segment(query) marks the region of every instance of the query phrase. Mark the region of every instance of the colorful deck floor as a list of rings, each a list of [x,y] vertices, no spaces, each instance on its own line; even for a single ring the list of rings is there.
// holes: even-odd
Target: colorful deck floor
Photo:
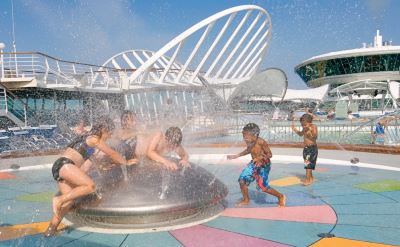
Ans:
[[[226,209],[218,218],[200,225],[164,232],[128,234],[103,234],[79,231],[68,227],[55,238],[44,238],[41,234],[45,229],[51,213],[51,197],[56,191],[56,185],[51,176],[49,168],[34,170],[23,170],[12,172],[0,172],[0,246],[84,246],[89,247],[124,246],[301,246],[400,246],[400,171],[396,171],[359,167],[351,164],[336,166],[333,161],[328,164],[320,163],[315,173],[316,181],[313,185],[305,187],[300,182],[304,175],[303,165],[296,161],[292,163],[272,160],[273,165],[270,177],[272,186],[287,196],[287,207],[278,209],[276,198],[259,192],[255,189],[255,185],[250,185],[251,205],[236,209],[235,204],[241,197],[237,177],[245,164],[241,160],[225,161],[221,153],[220,158],[210,159],[198,159],[196,163],[204,167],[214,174],[228,186],[229,193],[225,201]]]

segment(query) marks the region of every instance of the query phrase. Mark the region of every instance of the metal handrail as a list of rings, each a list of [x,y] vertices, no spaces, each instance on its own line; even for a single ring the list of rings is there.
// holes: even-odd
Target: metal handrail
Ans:
[[[86,86],[90,88],[108,89],[110,87],[122,89],[122,82],[128,78],[120,73],[132,73],[138,69],[132,68],[117,68],[113,67],[96,65],[87,63],[75,62],[56,58],[40,52],[0,52],[2,59],[0,66],[1,70],[0,75],[0,79],[15,78],[28,78],[33,77],[40,83],[52,85],[65,85],[69,86],[82,87],[82,83]],[[148,73],[162,74],[167,68],[149,68]],[[174,74],[179,73],[180,69],[169,68],[168,74]],[[134,81],[129,81],[131,85],[143,80],[141,77]],[[192,73],[192,70],[186,69],[187,73]]]
[[[260,136],[272,143],[282,143],[303,142],[303,138],[294,133],[291,128],[291,121],[283,120],[276,120],[262,119],[262,115],[257,115],[251,116],[240,113],[235,115],[221,117],[208,115],[206,116],[198,116],[188,122],[185,128],[190,132],[220,129],[226,130],[228,135],[236,138],[239,142],[241,139],[241,132],[244,125],[249,122],[255,122],[260,126],[261,132]],[[376,123],[379,119],[369,121],[332,120],[322,121],[314,121],[318,128],[318,142],[324,143],[343,144],[367,144],[371,143],[373,130]],[[390,122],[387,127],[385,133],[385,145],[400,145],[400,123],[398,117]],[[301,129],[299,122],[295,122],[296,127]]]
[[[94,85],[103,85],[107,86],[110,81],[118,83],[117,87],[121,87],[119,78],[118,69],[85,63],[75,62],[58,59],[48,55],[38,52],[20,52],[16,53],[10,52],[4,52],[0,54],[2,58],[2,62],[0,62],[1,70],[1,79],[3,80],[9,78],[26,78],[33,77],[43,84],[62,84],[76,86],[80,86],[80,81],[74,78],[86,78],[84,81],[91,87]],[[101,80],[94,80],[96,74],[102,75]]]
[[[27,103],[22,100],[10,90],[7,86],[0,82],[0,86],[4,91],[4,98],[5,110],[6,112],[10,112],[27,125],[28,111],[32,111],[29,107]],[[12,104],[13,106],[17,106],[20,104],[22,105],[22,109],[18,109],[15,111],[10,111],[9,104]],[[18,112],[18,110],[22,111],[22,114]],[[14,103],[17,102],[16,104]]]

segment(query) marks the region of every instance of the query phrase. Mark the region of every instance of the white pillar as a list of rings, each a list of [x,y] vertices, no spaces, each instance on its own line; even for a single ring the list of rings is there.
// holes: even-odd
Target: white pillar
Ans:
[[[1,79],[5,78],[4,77],[4,65],[3,52],[4,47],[5,49],[5,45],[4,43],[0,43],[0,55],[1,71]]]

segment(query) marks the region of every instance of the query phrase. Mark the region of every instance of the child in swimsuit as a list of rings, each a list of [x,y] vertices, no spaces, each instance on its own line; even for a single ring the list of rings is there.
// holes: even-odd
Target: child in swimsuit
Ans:
[[[64,215],[68,213],[75,199],[89,194],[95,192],[95,185],[92,179],[81,169],[83,164],[87,167],[87,162],[91,162],[89,159],[97,148],[111,158],[115,162],[122,165],[131,164],[117,152],[108,146],[105,142],[110,136],[114,126],[113,121],[107,117],[102,117],[98,122],[94,124],[91,130],[87,133],[78,137],[70,143],[59,159],[54,162],[52,169],[52,173],[54,178],[58,183],[60,195],[53,197],[53,215],[49,225],[44,235],[48,237],[54,235]]]
[[[165,134],[160,131],[151,136],[149,146],[146,153],[148,158],[164,165],[167,169],[172,170],[177,170],[178,168],[177,164],[164,157],[168,152],[175,152],[182,159],[178,162],[182,167],[189,166],[189,161],[188,163],[189,156],[181,144],[183,136],[181,130],[177,127],[171,127],[166,130]]]
[[[303,184],[307,186],[314,182],[314,178],[312,172],[315,168],[318,155],[318,149],[316,141],[318,136],[318,131],[316,125],[312,124],[313,117],[308,114],[304,114],[300,119],[300,122],[303,128],[301,131],[294,127],[294,122],[292,122],[291,129],[298,135],[304,137],[304,146],[303,153],[304,165],[304,169],[306,169],[306,178]]]
[[[228,155],[226,159],[234,159],[251,153],[252,160],[249,163],[246,168],[244,168],[238,179],[243,198],[237,205],[238,206],[248,205],[250,203],[250,199],[248,191],[248,187],[252,181],[256,181],[257,189],[269,194],[273,195],[278,198],[278,203],[280,207],[285,207],[285,196],[269,186],[269,178],[268,178],[271,167],[270,157],[272,157],[272,153],[266,141],[259,137],[260,129],[255,123],[249,123],[243,128],[242,132],[244,141],[246,142],[247,148],[239,154],[233,155]]]

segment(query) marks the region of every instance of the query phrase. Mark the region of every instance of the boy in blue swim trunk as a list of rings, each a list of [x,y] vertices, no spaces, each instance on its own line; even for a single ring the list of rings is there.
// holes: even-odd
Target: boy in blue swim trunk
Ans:
[[[272,153],[266,141],[259,137],[260,129],[255,123],[249,123],[242,129],[243,139],[248,147],[245,150],[238,154],[234,155],[228,155],[226,159],[234,159],[251,153],[252,159],[240,175],[238,180],[243,197],[243,199],[236,206],[241,206],[248,205],[250,201],[248,190],[248,186],[254,181],[256,181],[257,189],[269,194],[273,195],[278,198],[278,203],[280,207],[285,207],[285,196],[269,186],[269,180],[268,176],[271,168],[270,158],[272,157]]]

